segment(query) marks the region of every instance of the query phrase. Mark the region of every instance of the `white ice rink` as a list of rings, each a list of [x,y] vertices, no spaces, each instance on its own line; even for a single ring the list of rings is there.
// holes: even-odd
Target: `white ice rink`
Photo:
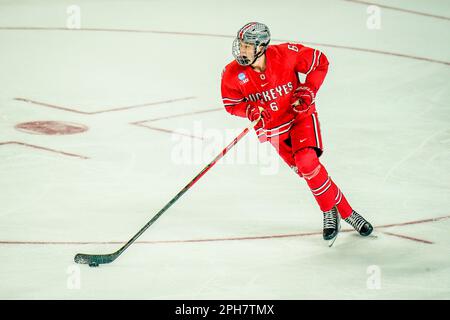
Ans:
[[[450,0],[374,0],[380,7],[346,0],[212,1],[0,0],[0,299],[450,299]],[[306,185],[265,145],[260,145],[252,132],[180,199],[114,263],[94,268],[73,263],[75,253],[106,253],[114,251],[127,241],[225,146],[248,122],[225,113],[221,104],[220,75],[223,67],[232,60],[231,44],[236,31],[248,21],[265,22],[271,29],[274,44],[287,41],[300,42],[324,51],[330,61],[329,73],[317,97],[325,150],[321,159],[352,205],[375,226],[374,237],[362,238],[354,232],[342,232],[332,249],[321,238],[322,215]],[[88,131],[67,135],[38,134],[15,126],[36,121],[55,121],[74,124]],[[71,29],[79,22],[82,29]]]

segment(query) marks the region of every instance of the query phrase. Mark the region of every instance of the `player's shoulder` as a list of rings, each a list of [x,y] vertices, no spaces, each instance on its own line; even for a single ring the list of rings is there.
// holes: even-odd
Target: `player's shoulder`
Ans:
[[[238,74],[243,71],[244,67],[238,64],[237,61],[234,60],[232,61],[226,65],[222,72],[222,75],[225,76],[232,76]]]
[[[298,43],[294,43],[286,42],[288,43],[283,43],[275,45],[271,45],[267,48],[267,52],[273,52],[274,54],[283,55],[289,55],[293,53],[301,51],[299,50],[304,47],[302,44]]]
[[[234,60],[233,61],[226,65],[224,69],[222,71],[222,79],[228,82],[234,79],[238,79],[240,74],[241,74],[245,71],[245,67],[240,65]]]

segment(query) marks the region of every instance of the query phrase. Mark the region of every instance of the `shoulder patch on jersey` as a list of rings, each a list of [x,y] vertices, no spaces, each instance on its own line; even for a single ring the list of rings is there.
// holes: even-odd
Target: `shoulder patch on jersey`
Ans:
[[[250,81],[249,80],[249,79],[244,67],[241,66],[234,60],[228,64],[225,68],[222,77],[222,81],[224,81],[234,83],[237,85],[242,85]]]
[[[244,72],[240,72],[238,75],[238,79],[240,80],[240,84],[244,84],[248,82],[249,80]]]

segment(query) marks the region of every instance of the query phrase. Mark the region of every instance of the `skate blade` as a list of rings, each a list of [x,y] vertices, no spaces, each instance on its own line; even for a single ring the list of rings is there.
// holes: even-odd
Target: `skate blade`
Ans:
[[[328,241],[328,247],[332,247],[335,242],[337,238],[339,233],[337,233],[335,237],[332,239]]]
[[[328,241],[328,247],[332,247],[335,242],[336,241],[341,229],[340,225],[339,224],[338,231],[339,232],[337,232],[335,237],[333,239],[329,240]]]
[[[366,236],[366,238],[371,239],[377,239],[378,237],[378,235],[373,233],[373,232],[368,236]]]
[[[328,247],[332,247],[334,244],[339,234],[341,229],[340,216],[338,213],[338,230],[337,228],[338,232],[337,231],[336,235],[333,239],[329,240],[328,245]]]

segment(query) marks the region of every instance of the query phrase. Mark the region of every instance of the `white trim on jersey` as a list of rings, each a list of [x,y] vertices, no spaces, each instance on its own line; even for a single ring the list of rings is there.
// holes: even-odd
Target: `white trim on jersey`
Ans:
[[[322,54],[323,53],[319,51],[319,54],[317,58],[317,64],[316,68],[319,66],[320,62],[320,58]]]
[[[240,104],[240,102],[238,103],[229,103],[223,105],[226,107],[234,106]]]
[[[223,97],[222,100],[228,100],[232,102],[234,102],[243,101],[245,98],[236,99]]]
[[[263,130],[264,132],[268,132],[281,129],[281,128],[290,124],[294,121],[294,119],[290,121],[276,127],[268,129],[258,128],[257,131]]]
[[[245,101],[245,98],[238,99],[226,98],[222,98],[223,103],[225,107],[228,107],[237,105]]]
[[[314,126],[314,131],[317,145],[319,149],[322,149],[322,144],[321,146],[320,140],[318,134],[318,125],[315,113],[312,113],[312,117]]]
[[[267,138],[271,138],[277,136],[278,136],[289,131],[292,128],[290,127],[289,127],[283,131],[278,132],[273,134],[265,134]]]
[[[245,98],[236,99],[228,98],[222,98],[223,103],[225,106],[229,106],[236,105],[246,100],[245,99]]]
[[[316,58],[316,54],[317,50],[314,50],[313,56],[313,60],[311,64],[311,66],[309,70],[306,74],[306,76],[312,71],[315,66]]]
[[[282,134],[290,130],[294,121],[294,119],[290,121],[274,128],[269,129],[259,128],[255,130],[258,137],[266,136],[267,138],[271,138]]]

